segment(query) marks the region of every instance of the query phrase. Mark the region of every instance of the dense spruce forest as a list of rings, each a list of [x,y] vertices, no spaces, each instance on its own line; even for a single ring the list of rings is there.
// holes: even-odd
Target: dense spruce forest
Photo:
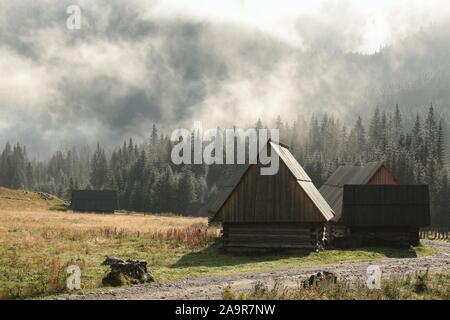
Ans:
[[[136,143],[131,139],[109,153],[99,145],[92,151],[87,147],[55,152],[47,161],[30,160],[27,155],[26,147],[19,144],[13,145],[7,143],[0,157],[0,185],[8,188],[25,189],[50,193],[69,199],[72,189],[113,189],[118,191],[121,209],[133,211],[166,212],[193,214],[219,190],[221,178],[229,166],[213,165],[175,165],[169,160],[173,144],[167,135],[160,132],[155,124],[146,142]],[[406,184],[429,184],[432,198],[432,224],[438,226],[450,226],[450,195],[449,168],[446,162],[445,146],[444,121],[438,117],[432,105],[425,113],[416,115],[410,125],[405,122],[397,105],[391,112],[376,109],[370,119],[359,118],[352,126],[347,126],[335,118],[326,114],[314,116],[308,121],[300,117],[292,123],[285,123],[280,116],[272,123],[266,124],[260,120],[256,123],[255,128],[268,127],[280,129],[281,141],[289,144],[292,152],[319,188],[338,166],[346,164],[362,164],[372,161],[384,160],[400,182]]]

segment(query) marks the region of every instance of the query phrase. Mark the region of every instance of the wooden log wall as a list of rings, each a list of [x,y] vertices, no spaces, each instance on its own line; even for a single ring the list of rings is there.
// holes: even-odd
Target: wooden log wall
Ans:
[[[405,247],[414,246],[420,244],[419,233],[418,228],[402,228],[351,228],[350,234],[350,238],[355,240],[356,243],[360,243],[361,246],[382,246]]]
[[[228,252],[250,252],[269,251],[281,249],[291,250],[306,249],[310,250],[316,248],[319,240],[322,239],[321,226],[312,224],[272,224],[250,223],[225,223],[223,226],[223,234],[222,241],[224,249]]]
[[[404,227],[391,227],[387,228],[377,227],[353,227],[351,228],[336,224],[329,224],[326,226],[327,236],[327,243],[330,247],[345,248],[367,247],[372,246],[406,247],[418,245],[420,241],[418,228]]]
[[[345,237],[348,233],[348,227],[339,224],[331,223],[327,223],[326,225],[325,223],[325,228],[326,236],[328,241],[332,241],[337,238],[341,238]]]

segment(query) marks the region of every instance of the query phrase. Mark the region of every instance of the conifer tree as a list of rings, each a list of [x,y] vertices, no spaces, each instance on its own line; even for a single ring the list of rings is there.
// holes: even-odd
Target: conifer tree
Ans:
[[[106,185],[108,181],[108,166],[106,156],[104,151],[97,143],[97,148],[93,156],[92,161],[91,173],[90,182],[94,189],[103,189]]]

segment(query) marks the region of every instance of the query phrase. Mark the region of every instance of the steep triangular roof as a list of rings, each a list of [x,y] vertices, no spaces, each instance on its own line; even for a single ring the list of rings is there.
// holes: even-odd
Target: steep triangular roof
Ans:
[[[343,185],[358,185],[367,184],[379,169],[385,165],[384,161],[370,162],[364,166],[349,166],[347,165],[339,167],[320,189],[321,194],[331,207],[336,215],[332,220],[336,222],[339,221],[342,215],[343,193]]]
[[[334,216],[333,210],[331,208],[317,189],[310,178],[289,150],[287,146],[280,143],[275,143],[269,139],[269,140],[266,146],[270,146],[272,151],[276,152],[279,157],[280,161],[286,165],[290,172],[301,188],[314,204],[325,219],[327,221],[331,220]],[[234,170],[228,177],[226,182],[212,202],[209,211],[214,214],[210,220],[212,223],[217,217],[221,209],[239,183],[252,165],[244,165]]]

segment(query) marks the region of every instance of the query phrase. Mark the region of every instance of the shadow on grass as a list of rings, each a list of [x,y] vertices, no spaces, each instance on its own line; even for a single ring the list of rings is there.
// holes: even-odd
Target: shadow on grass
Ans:
[[[271,262],[284,259],[307,257],[312,252],[308,251],[299,251],[294,254],[282,253],[275,253],[275,252],[263,254],[247,254],[245,255],[241,254],[237,255],[224,253],[218,249],[216,245],[212,245],[200,251],[187,254],[180,258],[171,268],[205,267],[216,267],[237,266],[251,263],[266,262]]]
[[[293,253],[274,252],[276,253],[237,255],[224,253],[218,249],[216,245],[212,245],[200,251],[187,254],[181,257],[171,268],[209,267],[227,267],[231,266],[236,267],[247,264],[263,262],[274,262],[285,259],[295,258],[304,259],[309,262],[319,264],[339,262],[339,261],[364,260],[376,258],[416,258],[417,254],[413,248],[383,248],[379,247],[373,248],[361,248],[325,250],[318,253],[306,250]]]

